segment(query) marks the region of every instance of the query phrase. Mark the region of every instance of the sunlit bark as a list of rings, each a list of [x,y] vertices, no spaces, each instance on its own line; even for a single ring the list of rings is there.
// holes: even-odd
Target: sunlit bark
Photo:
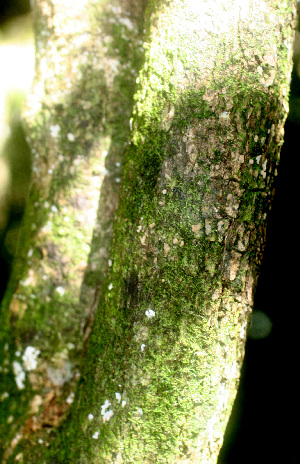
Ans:
[[[287,111],[295,9],[293,1],[148,1],[145,17],[141,2],[56,2],[39,1],[35,7],[38,61],[36,83],[27,118],[28,131],[35,158],[33,181],[18,259],[4,306],[4,366],[5,420],[13,416],[8,433],[3,425],[4,462],[111,463],[215,463],[236,393],[243,356],[247,324],[265,240],[266,222],[271,203]],[[116,206],[120,165],[125,164],[111,246],[111,225]],[[145,20],[144,61],[137,80],[143,27]],[[98,217],[97,204],[101,178],[106,174],[101,191]],[[8,383],[19,379],[21,385],[11,387],[11,397]],[[131,105],[135,81],[137,86],[132,114]],[[108,150],[105,168],[100,162]],[[16,399],[22,404],[16,416]],[[73,401],[68,417],[64,420],[65,413]],[[81,352],[83,363],[77,361]]]

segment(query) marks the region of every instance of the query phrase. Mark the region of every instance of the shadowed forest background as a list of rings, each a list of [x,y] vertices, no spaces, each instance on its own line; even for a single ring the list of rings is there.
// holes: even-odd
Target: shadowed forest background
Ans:
[[[292,75],[290,99],[290,112],[285,127],[285,142],[282,150],[279,174],[277,181],[275,197],[268,227],[267,241],[261,273],[256,293],[252,325],[249,331],[244,364],[240,386],[219,459],[219,464],[253,463],[258,464],[284,462],[290,464],[296,464],[298,456],[298,435],[295,425],[297,393],[296,371],[298,351],[296,313],[297,315],[296,296],[298,285],[298,266],[299,250],[297,224],[299,192],[299,182],[300,86],[300,39],[296,38],[294,50],[294,67]],[[19,109],[22,103],[23,96],[20,91],[8,96],[6,102],[7,120],[10,127],[10,132],[4,142],[0,141],[0,299],[2,297],[9,277],[28,189],[30,174],[30,153],[19,118]],[[22,30],[26,41],[30,35],[29,0],[1,0],[0,5],[0,70],[3,77],[10,66],[4,62],[1,48],[4,44],[15,40]],[[18,75],[25,79],[25,68],[23,73],[19,62]],[[16,60],[15,55],[11,54],[9,60]],[[21,67],[32,64],[21,62]]]

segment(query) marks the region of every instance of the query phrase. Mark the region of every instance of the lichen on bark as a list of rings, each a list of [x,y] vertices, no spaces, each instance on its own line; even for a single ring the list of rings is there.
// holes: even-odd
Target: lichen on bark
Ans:
[[[222,9],[219,3],[153,0],[148,3],[144,48],[145,60],[137,80],[138,85],[131,122],[132,132],[125,156],[124,173],[114,228],[110,262],[100,295],[92,333],[87,347],[76,396],[69,416],[59,430],[47,436],[48,448],[23,442],[14,449],[14,456],[21,453],[26,462],[45,462],[48,458],[63,463],[215,463],[237,389],[243,356],[247,324],[265,239],[265,224],[271,201],[286,114],[295,10],[293,2],[222,2]],[[41,431],[32,440],[45,439],[47,433]]]
[[[38,442],[40,431],[57,426],[66,413],[72,402],[81,364],[82,352],[89,335],[95,310],[108,263],[113,218],[117,202],[117,194],[122,176],[123,152],[127,142],[135,81],[142,57],[142,33],[143,2],[64,2],[43,0],[33,4],[33,15],[36,37],[36,72],[33,90],[28,100],[25,122],[33,159],[32,184],[24,219],[18,253],[10,283],[1,310],[1,354],[2,366],[0,430],[1,462],[23,455],[15,450],[18,443],[29,438]],[[23,357],[28,347],[34,347],[39,353],[37,367],[31,371],[26,371]]]

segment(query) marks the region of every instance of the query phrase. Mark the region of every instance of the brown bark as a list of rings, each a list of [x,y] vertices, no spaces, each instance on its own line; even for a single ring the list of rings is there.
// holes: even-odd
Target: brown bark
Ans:
[[[92,333],[87,345],[75,400],[70,413],[59,432],[50,433],[40,427],[26,429],[19,425],[18,438],[11,455],[30,463],[51,460],[62,463],[215,463],[236,392],[244,351],[247,323],[265,240],[266,222],[271,203],[286,115],[291,63],[295,2],[218,2],[218,6],[204,1],[175,1],[149,1],[146,14],[145,61],[139,75],[131,126],[131,140],[126,150],[124,174],[114,229],[113,241],[105,280],[102,267],[95,270],[96,280],[102,283],[89,304],[93,310],[97,307]],[[47,409],[53,410],[66,399],[66,391],[60,394],[58,403],[46,398],[45,386],[41,382],[52,377],[43,340],[37,337],[33,346],[41,351],[37,367],[30,377],[31,395],[40,396],[43,402],[29,418],[39,421]],[[56,125],[47,126],[35,136],[47,141]],[[19,305],[16,309],[17,326],[22,334],[25,320]],[[54,159],[59,150],[56,144],[50,143],[47,155]],[[67,333],[54,361],[66,364],[59,356],[68,342]],[[55,16],[50,12],[45,28],[55,30]],[[80,94],[75,92],[74,108],[66,120],[80,109],[76,105]],[[67,131],[68,143],[73,141],[76,125]],[[59,263],[57,248],[46,248]],[[103,116],[101,112],[91,118],[91,126]],[[49,183],[45,182],[44,191],[51,191],[52,176]],[[82,143],[86,141],[83,129],[78,125]],[[126,17],[119,16],[118,25],[126,24]],[[55,198],[61,197],[61,190],[53,188]],[[65,296],[58,281],[56,292]],[[59,323],[56,306],[52,317]],[[59,227],[54,234],[53,243],[60,234]],[[60,303],[56,297],[51,299],[51,305]],[[78,325],[73,339],[78,340]],[[22,347],[29,343],[19,338]],[[13,462],[12,458],[5,457],[5,462]],[[71,88],[76,88],[71,75]],[[98,89],[96,79],[92,87]]]

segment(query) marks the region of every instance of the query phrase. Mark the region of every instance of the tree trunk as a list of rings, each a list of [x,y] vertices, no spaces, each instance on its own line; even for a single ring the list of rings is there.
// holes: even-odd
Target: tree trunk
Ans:
[[[3,463],[22,462],[95,463],[216,463],[237,388],[243,357],[247,324],[265,240],[266,222],[271,203],[287,109],[296,3],[290,0],[208,2],[204,0],[149,1],[145,13],[142,1],[38,1],[34,7],[37,48],[36,84],[27,115],[28,132],[34,156],[33,181],[25,217],[18,258],[2,308],[3,374],[1,441]],[[116,210],[120,170],[125,165],[111,243],[112,220]],[[141,68],[141,38],[144,42],[144,62]],[[138,85],[131,114],[135,79]],[[98,216],[96,202],[102,180]]]

